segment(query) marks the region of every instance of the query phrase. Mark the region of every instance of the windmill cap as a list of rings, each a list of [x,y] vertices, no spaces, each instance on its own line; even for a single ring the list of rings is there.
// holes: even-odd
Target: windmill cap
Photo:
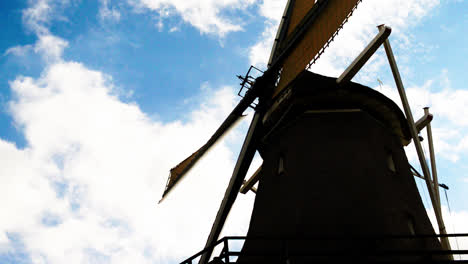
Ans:
[[[389,98],[377,91],[364,85],[352,82],[342,85],[336,85],[336,78],[329,77],[317,74],[307,71],[303,71],[283,92],[276,97],[270,108],[265,115],[263,122],[266,127],[273,126],[277,126],[279,122],[285,122],[289,119],[308,111],[313,110],[324,110],[359,109],[369,114],[374,118],[378,120],[400,138],[402,145],[408,145],[411,140],[411,136],[406,118],[400,108]]]

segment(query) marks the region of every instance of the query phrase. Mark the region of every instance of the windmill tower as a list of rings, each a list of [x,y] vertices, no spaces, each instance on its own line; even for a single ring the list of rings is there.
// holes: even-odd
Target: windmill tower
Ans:
[[[247,192],[257,181],[259,183],[247,237],[237,263],[312,263],[328,260],[332,257],[358,256],[361,261],[416,261],[449,260],[450,257],[435,258],[424,253],[413,254],[409,256],[381,255],[382,252],[405,250],[422,251],[451,250],[447,238],[437,239],[421,200],[403,147],[414,141],[435,212],[441,234],[446,234],[441,212],[437,189],[437,179],[432,180],[417,133],[431,121],[429,114],[415,123],[412,116],[388,39],[391,29],[383,25],[379,26],[379,33],[339,78],[330,78],[306,71],[320,56],[358,6],[360,0],[288,0],[272,51],[267,70],[258,78],[249,77],[249,71],[243,78],[242,87],[248,89],[242,99],[206,144],[170,171],[163,199],[199,159],[235,122],[256,99],[255,112],[229,183],[204,249],[200,254],[200,263],[208,263],[228,214],[239,192]],[[381,44],[384,44],[392,71],[404,106],[405,115],[392,100],[372,89],[350,81]],[[258,149],[264,163],[248,181],[244,180],[254,155]],[[252,257],[256,252],[263,252],[264,256]],[[226,263],[216,258],[213,262]],[[248,238],[266,238],[262,241]],[[270,238],[282,238],[277,241]]]

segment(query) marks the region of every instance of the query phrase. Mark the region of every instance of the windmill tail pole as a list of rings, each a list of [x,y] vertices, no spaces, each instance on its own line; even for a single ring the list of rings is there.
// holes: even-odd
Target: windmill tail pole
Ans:
[[[436,164],[435,156],[435,152],[433,144],[432,132],[431,123],[429,122],[426,127],[430,156],[431,167],[434,185],[435,194],[436,200],[437,198],[439,209],[441,206],[439,189],[437,188],[438,184],[438,178]],[[429,111],[429,107],[425,107],[424,109],[425,115],[430,115]]]
[[[384,43],[384,47],[387,55],[396,84],[403,106],[406,117],[407,118],[410,130],[422,169],[425,180],[429,194],[434,210],[439,229],[440,234],[445,235],[447,234],[444,222],[442,217],[440,208],[438,205],[438,201],[435,196],[430,174],[428,166],[425,159],[421,143],[418,137],[417,131],[408,101],[406,95],[404,88],[392,50],[390,43],[387,38]],[[441,237],[441,241],[442,247],[446,250],[451,250],[448,238],[446,237]],[[453,259],[453,255],[449,257]]]

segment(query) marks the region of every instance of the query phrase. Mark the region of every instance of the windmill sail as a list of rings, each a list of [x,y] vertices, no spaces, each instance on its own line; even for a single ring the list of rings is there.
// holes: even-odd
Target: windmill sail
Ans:
[[[163,192],[163,197],[160,201],[161,203],[165,196],[169,191],[180,179],[193,165],[199,158],[201,153],[204,152],[202,146],[202,148],[198,150],[191,155],[176,166],[170,170],[169,177],[168,177],[164,193]]]
[[[254,100],[256,98],[254,94],[249,91],[245,95],[244,97],[232,111],[219,127],[208,141],[198,150],[192,154],[187,158],[171,169],[162,198],[160,203],[172,189],[183,177],[210,148],[231,128],[235,125],[238,120],[243,117],[243,113],[245,110]]]
[[[279,49],[277,60],[282,69],[279,83],[272,95],[274,96],[278,94],[302,71],[317,60],[352,14],[361,0],[320,0],[316,1],[304,0],[295,0],[287,31],[286,39],[282,43]]]
[[[224,134],[231,128],[235,125],[238,120],[243,117],[241,109],[234,108],[237,110],[232,112],[213,135],[203,146],[188,157],[173,168],[171,169],[162,198],[160,201],[161,202],[172,189],[186,174],[197,162]]]

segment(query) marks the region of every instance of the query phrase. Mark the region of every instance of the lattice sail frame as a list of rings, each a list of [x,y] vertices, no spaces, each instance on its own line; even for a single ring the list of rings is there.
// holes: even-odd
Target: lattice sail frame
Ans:
[[[287,32],[287,36],[280,47],[280,54],[282,49],[286,49],[290,42],[296,38],[299,32],[306,30],[302,34],[301,39],[289,53],[282,63],[282,69],[279,82],[273,94],[273,97],[277,95],[301,72],[305,69],[309,69],[317,60],[337,35],[362,0],[320,0],[316,2],[308,0],[295,0],[294,5]]]

